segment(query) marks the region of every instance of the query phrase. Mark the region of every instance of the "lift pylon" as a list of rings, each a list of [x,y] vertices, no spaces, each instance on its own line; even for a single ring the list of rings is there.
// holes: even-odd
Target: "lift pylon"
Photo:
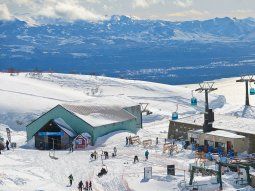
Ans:
[[[200,88],[199,88],[194,91],[198,91],[200,93],[205,92],[205,110],[204,119],[203,130],[204,132],[208,132],[212,130],[212,124],[214,120],[214,114],[212,110],[210,109],[209,108],[208,94],[213,91],[217,90],[217,88],[214,88],[214,82],[206,82],[202,83],[199,83]]]
[[[246,76],[241,76],[240,79],[236,80],[236,82],[245,82],[245,88],[246,86],[245,92],[246,90],[245,104],[246,106],[250,106],[249,99],[249,95],[248,91],[249,87],[249,83],[255,82],[254,78],[253,80],[253,75],[248,76],[250,75]]]

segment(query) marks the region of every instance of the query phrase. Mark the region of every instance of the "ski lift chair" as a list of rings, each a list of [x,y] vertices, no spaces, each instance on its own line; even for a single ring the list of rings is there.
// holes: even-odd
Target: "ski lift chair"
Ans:
[[[191,99],[191,105],[193,106],[197,106],[197,98],[193,97]],[[255,92],[254,91],[254,93],[255,93]]]
[[[172,120],[178,120],[178,113],[177,112],[173,112],[172,115]]]
[[[255,88],[250,88],[250,95],[255,95]]]

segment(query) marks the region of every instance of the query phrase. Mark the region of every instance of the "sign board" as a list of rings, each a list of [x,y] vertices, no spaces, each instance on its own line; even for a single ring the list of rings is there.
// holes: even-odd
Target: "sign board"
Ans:
[[[9,128],[6,128],[7,136],[9,142],[11,143],[11,132]]]
[[[175,176],[175,165],[167,165],[167,175],[171,175]]]
[[[38,135],[41,136],[64,136],[64,132],[38,132]]]
[[[144,167],[144,180],[148,180],[152,178],[152,167]]]

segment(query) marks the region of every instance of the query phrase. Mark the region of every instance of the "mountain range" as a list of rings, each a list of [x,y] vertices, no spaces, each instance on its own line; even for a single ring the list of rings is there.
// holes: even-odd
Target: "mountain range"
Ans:
[[[255,72],[255,19],[251,18],[242,19],[230,18],[217,18],[201,21],[196,20],[194,21],[174,22],[159,20],[140,20],[125,16],[114,15],[110,19],[96,22],[80,20],[72,22],[67,22],[60,20],[56,20],[49,22],[44,22],[40,19],[40,24],[33,25],[17,19],[10,21],[0,21],[0,70],[5,70],[12,68],[23,71],[30,71],[36,68],[45,71],[51,70],[56,72],[73,73],[97,74],[110,76],[161,82],[174,84],[198,82],[202,80],[208,80],[221,77],[236,76],[242,73],[251,73]]]

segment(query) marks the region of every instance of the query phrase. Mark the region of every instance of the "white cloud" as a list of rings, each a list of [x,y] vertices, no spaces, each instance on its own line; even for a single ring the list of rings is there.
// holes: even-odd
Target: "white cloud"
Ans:
[[[83,6],[79,5],[76,1],[54,1],[52,0],[48,2],[50,3],[44,4],[44,6],[38,13],[39,16],[43,16],[51,18],[59,18],[67,20],[75,20],[79,19],[84,20],[96,20],[104,18],[100,15],[94,13]]]
[[[12,20],[12,16],[8,9],[8,7],[4,4],[0,4],[0,20]]]
[[[247,3],[240,3],[241,0],[227,0],[218,1],[214,0],[0,0],[0,19],[8,19],[25,17],[26,20],[40,21],[41,17],[40,16],[48,18],[59,18],[65,20],[74,20],[78,19],[87,20],[98,20],[105,19],[104,15],[129,15],[133,16],[135,15],[142,19],[163,19],[170,20],[168,19],[180,20],[203,19],[218,17],[225,17],[225,16],[241,18],[248,17],[255,17],[255,0],[242,0]],[[210,15],[209,13],[205,10],[210,10]]]
[[[145,8],[149,7],[154,4],[160,4],[158,3],[163,4],[164,4],[165,1],[163,0],[133,0],[132,4],[133,8]]]
[[[91,3],[96,3],[97,4],[101,2],[98,0],[86,0],[86,2]]]
[[[208,11],[200,11],[192,9],[190,10],[179,12],[172,13],[168,14],[168,17],[179,18],[184,18],[197,19],[206,17],[210,14],[209,13]]]
[[[235,10],[231,11],[231,15],[233,15],[235,17],[240,18],[244,18],[248,16],[246,15],[251,15],[249,16],[255,15],[255,11],[250,9],[237,9],[239,10]]]
[[[190,7],[193,3],[193,1],[191,0],[174,0],[173,4],[180,7],[185,8]]]

